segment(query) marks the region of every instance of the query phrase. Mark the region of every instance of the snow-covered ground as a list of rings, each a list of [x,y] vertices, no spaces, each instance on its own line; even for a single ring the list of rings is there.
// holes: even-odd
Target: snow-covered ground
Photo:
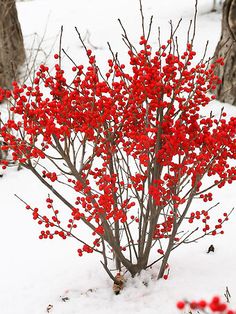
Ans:
[[[234,240],[236,236],[235,220],[236,214],[232,214],[231,219],[225,227],[225,234],[222,236],[206,238],[198,243],[180,247],[174,251],[170,260],[171,272],[168,280],[150,281],[150,276],[155,273],[155,268],[141,275],[149,282],[149,286],[145,287],[139,277],[129,281],[121,295],[115,297],[111,288],[111,282],[100,265],[99,258],[94,254],[80,258],[76,255],[76,243],[71,240],[62,241],[58,239],[42,241],[38,240],[38,228],[28,213],[14,195],[16,194],[38,206],[42,204],[48,193],[27,170],[17,171],[13,167],[0,181],[1,200],[0,205],[1,216],[0,223],[0,314],[46,314],[49,303],[54,306],[49,313],[62,314],[113,313],[172,314],[177,313],[175,306],[176,301],[183,298],[189,299],[210,298],[216,294],[223,298],[227,286],[231,294],[232,307],[236,309],[236,245]],[[17,3],[19,16],[27,48],[32,47],[32,38],[37,38],[38,42],[43,38],[42,49],[47,55],[54,44],[54,52],[58,51],[60,28],[64,25],[63,46],[77,63],[83,62],[84,54],[74,28],[76,25],[84,38],[98,48],[96,52],[98,61],[104,66],[103,60],[109,58],[109,51],[106,44],[108,40],[115,51],[119,51],[121,57],[126,58],[122,53],[124,46],[121,39],[121,30],[116,18],[122,20],[132,40],[138,41],[141,31],[138,0],[37,0]],[[163,41],[167,40],[170,18],[176,23],[182,16],[183,20],[178,33],[179,41],[185,39],[189,20],[194,15],[194,0],[143,0],[143,6],[146,17],[154,16],[153,32],[160,24]],[[209,0],[199,0],[199,13],[195,45],[195,49],[200,55],[203,53],[206,41],[210,40],[208,55],[212,55],[220,33],[220,13],[209,13],[213,2]],[[236,183],[216,192],[217,198],[225,210],[231,209],[236,203],[235,191]],[[225,104],[227,112],[231,115],[236,115],[236,108]],[[210,244],[215,245],[215,253],[205,254]],[[65,56],[63,63],[66,68],[71,66]],[[210,106],[220,108],[221,104],[217,102]],[[69,297],[67,302],[62,302],[62,297]],[[152,40],[154,44],[158,36],[153,36]],[[44,59],[44,53],[38,55]]]

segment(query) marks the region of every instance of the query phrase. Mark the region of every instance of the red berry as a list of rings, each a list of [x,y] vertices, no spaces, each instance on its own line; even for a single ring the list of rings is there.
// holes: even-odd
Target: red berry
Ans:
[[[181,310],[185,308],[185,302],[183,301],[179,301],[178,303],[177,301],[177,305],[176,303],[177,308]]]

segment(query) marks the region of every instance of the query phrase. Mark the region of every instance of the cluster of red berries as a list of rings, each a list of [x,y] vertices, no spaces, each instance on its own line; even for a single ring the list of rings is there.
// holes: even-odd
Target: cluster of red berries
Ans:
[[[219,297],[216,296],[212,298],[213,299],[209,302],[204,301],[206,300],[201,300],[197,302],[195,301],[190,302],[186,301],[178,301],[176,305],[179,310],[183,310],[183,309],[187,308],[191,310],[198,310],[203,311],[203,313],[211,314],[215,313],[224,314],[236,314],[236,311],[229,309],[228,304],[225,303],[221,301]]]
[[[54,73],[50,73],[48,66],[42,65],[36,73],[33,86],[24,85],[20,86],[13,81],[13,91],[4,91],[0,89],[0,97],[10,98],[14,100],[10,109],[17,120],[10,119],[1,127],[0,134],[6,143],[2,149],[11,150],[13,160],[18,161],[29,169],[48,187],[55,192],[54,187],[63,184],[61,200],[71,209],[71,216],[64,229],[51,201],[47,200],[47,207],[52,210],[52,215],[40,215],[38,210],[33,210],[33,219],[46,226],[40,238],[51,238],[58,234],[65,240],[78,225],[74,223],[82,221],[89,227],[96,238],[91,246],[86,244],[78,253],[85,252],[91,253],[101,237],[114,244],[113,234],[125,233],[127,243],[117,246],[121,251],[132,243],[134,247],[140,243],[168,239],[186,217],[190,223],[201,218],[204,225],[202,231],[205,235],[222,233],[222,225],[229,217],[219,218],[218,223],[211,229],[209,222],[210,217],[207,211],[188,215],[188,210],[193,199],[198,196],[205,202],[212,201],[213,195],[208,190],[215,186],[220,188],[236,179],[236,168],[228,163],[228,159],[236,159],[236,117],[225,120],[225,113],[218,119],[211,117],[205,118],[200,115],[200,109],[209,104],[214,97],[207,93],[221,82],[214,72],[216,67],[223,64],[223,60],[219,59],[210,65],[202,61],[195,65],[191,64],[195,54],[191,44],[187,45],[186,50],[180,55],[176,53],[170,39],[155,52],[142,36],[140,41],[141,49],[137,51],[131,48],[128,52],[129,58],[129,70],[115,58],[108,60],[108,70],[103,76],[96,64],[96,59],[91,50],[87,50],[88,66],[79,65],[73,67],[74,79],[69,84],[60,64],[55,64]],[[137,222],[140,238],[132,239],[130,224]],[[208,188],[202,187],[204,176],[209,176],[209,180],[213,180]],[[67,188],[73,195],[68,201]],[[7,161],[1,160],[2,167],[7,166]],[[149,234],[154,238],[145,242]],[[179,240],[176,232],[174,242]],[[50,232],[49,228],[60,230]],[[61,59],[56,53],[55,59]]]

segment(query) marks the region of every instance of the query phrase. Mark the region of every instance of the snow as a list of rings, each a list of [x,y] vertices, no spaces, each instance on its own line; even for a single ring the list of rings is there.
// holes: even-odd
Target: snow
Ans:
[[[236,274],[235,213],[233,213],[230,220],[224,227],[225,235],[203,239],[199,243],[181,246],[173,252],[170,260],[171,272],[168,280],[154,280],[157,266],[141,274],[141,278],[129,279],[121,295],[115,297],[111,288],[112,284],[99,262],[99,257],[94,254],[80,258],[76,255],[77,243],[71,240],[62,241],[58,239],[42,241],[38,239],[39,228],[32,220],[31,215],[24,209],[24,205],[13,195],[16,194],[36,206],[44,206],[43,202],[47,196],[47,190],[26,170],[18,171],[13,166],[0,180],[1,201],[0,238],[1,257],[0,262],[0,314],[44,314],[49,304],[54,305],[49,313],[62,314],[113,313],[172,314],[177,313],[175,306],[176,301],[185,298],[190,300],[204,298],[208,300],[214,295],[219,295],[224,299],[225,290],[228,285],[232,298],[232,307],[236,308]],[[110,42],[114,50],[120,53],[122,58],[126,58],[121,38],[121,30],[116,18],[122,20],[132,40],[137,42],[141,32],[138,0],[86,0],[36,0],[16,3],[27,49],[31,49],[33,34],[37,33],[35,47],[42,38],[42,49],[47,55],[54,44],[54,52],[58,52],[60,28],[64,25],[63,40],[63,48],[79,63],[84,63],[85,57],[74,28],[76,25],[83,36],[89,31],[91,44],[99,48],[96,52],[98,60],[110,58],[106,42]],[[171,19],[176,23],[182,16],[183,20],[178,33],[179,41],[186,40],[186,30],[194,12],[194,0],[143,0],[144,11],[147,17],[154,15],[154,31],[160,24],[163,41],[167,39],[169,32],[169,20]],[[221,16],[219,12],[209,14],[213,2],[208,0],[199,0],[199,12],[195,44],[196,51],[201,55],[204,51],[205,43],[209,40],[208,56],[212,55],[220,34],[220,22]],[[228,210],[235,206],[235,183],[216,193],[223,209]],[[228,114],[236,116],[236,108],[229,105],[213,102],[210,109],[220,112],[223,105]],[[216,251],[207,255],[206,251],[212,243]],[[71,66],[65,56],[62,64],[69,69]],[[40,53],[37,62],[43,61],[45,57],[44,53]],[[61,297],[69,297],[64,303]],[[157,38],[153,35],[152,40],[154,44]],[[148,282],[148,287],[144,286],[143,281]],[[53,57],[49,57],[49,64]],[[101,61],[101,67],[105,64]]]

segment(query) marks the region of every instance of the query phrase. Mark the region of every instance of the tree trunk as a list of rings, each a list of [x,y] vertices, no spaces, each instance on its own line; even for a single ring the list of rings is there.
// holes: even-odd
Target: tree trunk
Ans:
[[[12,80],[18,79],[17,78],[20,64],[21,66],[25,60],[25,53],[22,34],[20,24],[18,20],[18,16],[16,7],[15,0],[0,0],[0,87],[10,88]]]
[[[236,105],[236,0],[225,0],[223,7],[222,27],[222,31],[220,41],[219,41],[215,51],[214,59],[213,61],[220,57],[223,57],[225,63],[223,67],[217,67],[216,73],[222,81],[213,92],[218,100]]]
[[[215,12],[216,10],[216,0],[213,0],[213,4],[211,12]]]

